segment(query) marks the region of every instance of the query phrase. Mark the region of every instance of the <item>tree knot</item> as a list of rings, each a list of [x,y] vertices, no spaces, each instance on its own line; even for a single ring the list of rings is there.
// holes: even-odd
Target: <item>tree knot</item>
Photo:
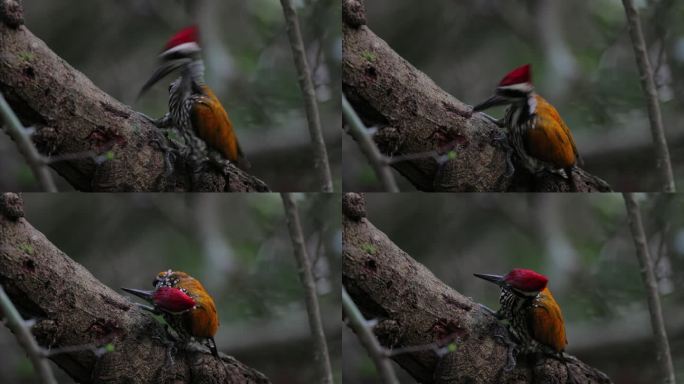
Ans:
[[[0,214],[6,217],[11,221],[15,221],[24,216],[23,205],[23,201],[19,194],[15,193],[3,193],[0,197]]]
[[[24,24],[23,11],[23,6],[21,0],[5,0],[0,2],[0,20],[4,23],[11,28],[16,29],[20,26]]]
[[[342,207],[344,215],[353,220],[358,221],[365,217],[366,217],[365,199],[363,194],[357,193],[345,193],[343,197]]]

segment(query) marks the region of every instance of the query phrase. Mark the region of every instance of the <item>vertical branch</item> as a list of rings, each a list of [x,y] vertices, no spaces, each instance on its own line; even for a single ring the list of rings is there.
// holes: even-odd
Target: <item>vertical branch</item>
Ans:
[[[395,179],[383,156],[369,135],[366,128],[344,95],[342,95],[342,103],[343,115],[349,127],[349,134],[359,143],[359,147],[366,156],[383,186],[386,192],[400,192]]]
[[[622,0],[625,10],[630,34],[635,54],[637,65],[639,71],[641,83],[647,102],[651,131],[654,143],[656,154],[656,162],[664,192],[675,192],[675,185],[668,147],[663,127],[662,117],[659,104],[651,65],[649,61],[647,50],[642,31],[638,13],[634,5],[633,0]]]
[[[296,12],[292,0],[281,0],[284,13],[289,38],[299,79],[299,83],[304,99],[307,118],[314,154],[314,165],[318,173],[323,192],[333,192],[332,180],[326,147],[323,138],[319,113],[315,92],[311,78],[311,72],[308,65],[302,37]]]
[[[3,95],[0,92],[0,114],[4,119],[5,126],[8,134],[17,144],[20,151],[25,158],[28,164],[43,190],[49,192],[57,192],[57,188],[42,156],[37,150],[23,126],[6,101]]]
[[[383,384],[398,384],[399,382],[390,361],[384,352],[386,350],[380,344],[368,326],[366,320],[343,286],[342,290],[343,312],[344,316],[349,320],[349,325],[357,335],[361,343],[368,352],[374,363]]]
[[[315,350],[315,358],[319,363],[322,384],[332,384],[333,382],[331,365],[321,319],[319,304],[317,298],[315,281],[312,273],[310,260],[307,253],[301,228],[300,221],[296,205],[291,194],[287,193],[281,193],[290,235],[293,245],[295,258],[297,262],[299,275],[301,281],[305,292],[307,311],[310,327],[314,338]]]
[[[655,276],[651,257],[650,255],[638,205],[632,193],[623,193],[631,229],[637,253],[637,257],[641,268],[641,273],[647,293],[648,304],[651,317],[651,322],[654,334],[657,351],[657,359],[659,363],[664,384],[675,384],[674,370],[667,337],[657,285],[657,281]]]
[[[19,343],[25,350],[27,354],[38,374],[42,383],[53,384],[57,383],[48,361],[44,356],[42,349],[38,344],[21,316],[5,292],[2,286],[0,286],[0,307],[6,318],[7,327],[15,334]]]

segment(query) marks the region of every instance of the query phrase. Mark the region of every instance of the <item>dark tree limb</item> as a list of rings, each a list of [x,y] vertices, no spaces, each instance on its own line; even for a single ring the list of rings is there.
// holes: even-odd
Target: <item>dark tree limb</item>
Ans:
[[[31,331],[42,348],[53,349],[73,346],[113,344],[114,350],[97,358],[90,350],[63,353],[49,357],[77,382],[119,383],[128,382],[161,383],[270,383],[265,376],[231,357],[223,355],[220,363],[208,350],[198,347],[175,351],[172,364],[167,359],[166,335],[161,323],[110,288],[100,282],[82,266],[75,262],[57,248],[41,233],[23,218],[22,201],[17,194],[7,193],[0,196],[0,283],[24,318],[37,320]]]
[[[675,384],[675,374],[662,308],[658,291],[658,285],[654,270],[654,263],[649,250],[647,238],[644,230],[638,203],[632,193],[623,193],[628,217],[642,277],[647,295],[647,299],[651,321],[652,328],[655,340],[656,354],[656,360],[659,366],[661,373],[662,383],[667,384]]]
[[[342,107],[344,119],[349,133],[357,142],[373,168],[377,177],[382,184],[386,192],[400,192],[393,174],[387,163],[386,158],[379,151],[367,129],[349,103],[344,95],[342,95]]]
[[[312,265],[306,247],[299,217],[298,208],[291,193],[281,193],[290,237],[293,244],[295,260],[297,264],[299,277],[304,289],[307,312],[310,327],[315,347],[314,359],[318,365],[321,384],[333,384],[333,377],[329,354],[322,321],[315,280],[312,270]]]
[[[159,129],[138,113],[97,88],[90,80],[59,57],[25,27],[16,21],[17,11],[6,10],[15,0],[0,2],[0,90],[25,126],[32,126],[36,131],[32,138],[43,157],[57,157],[77,153],[93,152],[98,154],[111,151],[111,159],[98,163],[91,157],[76,158],[49,164],[77,190],[88,191],[267,191],[268,187],[262,181],[230,164],[222,169],[210,166],[196,173],[179,158],[175,159],[173,172],[167,172],[164,153],[156,143],[160,138]]]
[[[445,92],[426,75],[411,65],[366,26],[362,0],[344,0],[343,5],[343,67],[342,82],[344,94],[367,126],[378,127],[374,139],[380,150],[387,156],[403,155],[436,151],[440,153],[455,151],[455,157],[441,165],[432,158],[419,158],[391,164],[418,189],[427,191],[572,191],[570,183],[561,176],[548,174],[540,177],[533,177],[518,165],[513,176],[507,176],[506,151],[500,142],[505,141],[503,131],[480,113],[472,114],[472,108]],[[582,192],[605,191],[610,188],[601,180],[580,169],[577,176],[577,189]]]
[[[20,151],[26,160],[42,190],[48,192],[58,192],[51,174],[48,169],[43,157],[39,154],[26,129],[21,123],[7,103],[1,91],[0,93],[0,116],[4,117],[5,129],[8,134],[17,144]]]
[[[515,368],[507,373],[504,369],[508,360],[507,346],[498,339],[502,337],[509,338],[506,328],[493,316],[477,304],[437,279],[430,271],[403,251],[365,217],[363,197],[357,194],[346,194],[343,200],[343,285],[366,318],[380,320],[374,330],[380,342],[387,348],[409,347],[443,341],[454,341],[456,350],[440,358],[432,351],[426,351],[396,355],[391,357],[418,381],[425,383],[569,383],[566,365],[555,357],[543,356],[518,356]],[[572,357],[568,357],[567,365],[576,383],[611,383],[610,379],[601,372]]]
[[[659,174],[660,181],[664,192],[675,192],[676,190],[670,156],[664,129],[662,116],[658,99],[657,91],[654,79],[654,73],[648,57],[648,53],[639,18],[639,14],[632,0],[622,0],[625,9],[628,27],[640,76],[641,84],[647,103],[647,107],[656,157],[656,168]]]
[[[42,350],[31,333],[30,328],[25,320],[21,316],[14,306],[11,300],[7,295],[0,284],[0,313],[4,314],[6,318],[6,325],[15,335],[19,343],[25,351],[31,362],[41,382],[45,384],[57,384],[54,374],[48,361],[46,360]]]
[[[346,291],[343,286],[342,290],[343,312],[343,318],[346,318],[347,324],[355,333],[373,361],[380,379],[383,384],[398,384],[399,382],[391,362],[388,358],[385,348],[382,347],[373,333],[372,328],[369,323],[363,316],[360,311]]]
[[[281,4],[283,9],[288,34],[296,68],[298,73],[299,83],[305,103],[305,110],[311,138],[312,142],[312,151],[314,155],[314,164],[321,186],[322,192],[333,192],[333,185],[326,146],[323,137],[320,118],[315,90],[311,76],[311,72],[306,56],[306,52],[300,30],[298,17],[292,0],[281,0]]]

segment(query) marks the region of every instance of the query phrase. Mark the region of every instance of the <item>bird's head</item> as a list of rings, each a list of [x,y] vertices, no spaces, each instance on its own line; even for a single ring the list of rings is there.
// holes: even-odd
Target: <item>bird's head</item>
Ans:
[[[142,87],[138,97],[139,97],[160,80],[175,70],[200,60],[201,50],[199,43],[199,31],[197,27],[193,25],[179,31],[169,39],[159,56],[159,64],[155,71]]]
[[[495,106],[511,104],[521,102],[526,102],[534,90],[531,79],[531,64],[526,64],[513,70],[506,75],[504,77],[497,86],[495,94],[483,103],[477,105],[472,109],[475,111],[481,111]]]
[[[520,294],[526,296],[535,296],[540,292],[545,289],[548,283],[548,279],[547,277],[529,269],[514,269],[504,276],[499,275],[483,274],[474,274],[475,276],[496,284],[500,286],[503,289],[507,289],[515,291]]]

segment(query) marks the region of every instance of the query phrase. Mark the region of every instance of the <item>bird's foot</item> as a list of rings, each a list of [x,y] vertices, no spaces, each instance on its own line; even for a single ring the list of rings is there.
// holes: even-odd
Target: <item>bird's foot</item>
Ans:
[[[506,159],[506,171],[505,176],[510,177],[514,175],[515,169],[512,159],[514,151],[509,142],[507,135],[504,131],[499,130],[492,139],[492,144],[497,147],[502,149],[504,151]]]
[[[515,343],[510,340],[507,334],[496,331],[494,335],[493,335],[495,339],[501,342],[507,349],[507,359],[506,364],[504,367],[504,372],[510,372],[515,368],[516,364],[516,357],[519,351],[519,346]],[[498,327],[497,330],[501,330],[504,328]]]
[[[173,365],[174,361],[173,355],[177,353],[177,341],[170,333],[166,324],[165,327],[165,338],[158,336],[152,336],[152,339],[157,341],[161,343],[165,347],[166,351],[166,358],[164,366],[168,368]]]
[[[514,343],[509,340],[503,335],[494,335],[494,338],[500,341],[506,346],[507,350],[507,359],[506,364],[503,371],[508,372],[512,371],[515,367],[517,362],[516,361],[516,357],[518,354],[518,346]]]
[[[158,149],[163,152],[164,159],[165,163],[165,170],[164,174],[168,177],[173,173],[174,169],[173,165],[176,159],[180,156],[182,157],[182,150],[172,141],[167,138],[163,133],[159,132],[157,136],[149,142]],[[166,144],[171,142],[171,145]]]
[[[147,120],[151,123],[159,128],[167,128],[171,126],[172,125],[172,121],[171,117],[169,113],[167,113],[163,116],[161,118],[155,119],[143,113],[139,112],[142,117]]]
[[[222,157],[218,152],[212,151],[208,154],[207,164],[208,164],[216,168],[223,173],[227,173],[228,165],[232,162]]]

